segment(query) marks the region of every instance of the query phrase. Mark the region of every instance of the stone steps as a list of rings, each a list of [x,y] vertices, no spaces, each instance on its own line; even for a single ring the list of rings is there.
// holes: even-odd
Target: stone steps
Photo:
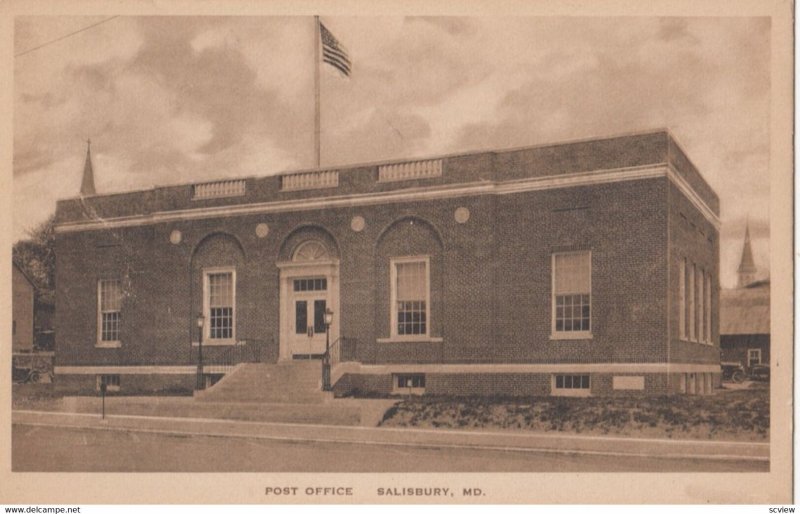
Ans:
[[[241,364],[212,387],[195,393],[195,398],[200,401],[215,402],[250,403],[322,403],[331,398],[332,394],[321,391],[321,363],[318,359],[309,361],[297,361],[275,364]]]

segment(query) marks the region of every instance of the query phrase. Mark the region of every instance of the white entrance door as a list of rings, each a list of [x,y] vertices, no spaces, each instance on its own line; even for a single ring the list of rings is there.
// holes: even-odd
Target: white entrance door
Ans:
[[[293,317],[290,329],[289,340],[292,355],[319,355],[325,352],[326,336],[326,327],[324,317],[325,312],[328,307],[328,281],[327,277],[292,278],[290,304]]]
[[[339,332],[339,286],[338,259],[331,258],[330,251],[318,240],[309,240],[299,245],[293,253],[291,262],[277,262],[280,273],[280,322],[279,361],[291,360],[296,356],[321,355],[325,352],[326,330],[324,315],[327,308],[333,312],[333,318],[330,328],[330,340],[332,344],[337,340]]]

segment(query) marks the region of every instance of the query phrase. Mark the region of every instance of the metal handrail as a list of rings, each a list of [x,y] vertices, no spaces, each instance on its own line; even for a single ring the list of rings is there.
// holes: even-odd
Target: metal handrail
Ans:
[[[204,363],[205,366],[213,366],[220,372],[224,374],[232,370],[236,365],[244,363],[257,363],[262,361],[262,352],[267,341],[258,339],[244,339],[238,341],[233,345],[228,348],[220,355],[207,357]]]

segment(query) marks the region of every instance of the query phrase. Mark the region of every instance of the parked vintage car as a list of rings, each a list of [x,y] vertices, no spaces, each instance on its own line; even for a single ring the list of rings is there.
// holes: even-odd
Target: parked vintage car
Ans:
[[[769,381],[770,377],[770,369],[769,365],[765,364],[760,364],[751,366],[749,375],[751,379],[756,380]]]
[[[731,381],[737,383],[743,382],[747,376],[744,366],[739,362],[721,362],[722,374],[722,380],[727,381]]]
[[[25,383],[52,382],[53,374],[53,352],[19,352],[12,355],[12,380],[16,383]]]

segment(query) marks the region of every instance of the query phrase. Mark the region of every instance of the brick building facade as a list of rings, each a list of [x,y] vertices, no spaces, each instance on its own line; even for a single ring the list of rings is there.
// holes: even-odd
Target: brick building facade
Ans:
[[[333,375],[337,390],[474,394],[563,395],[708,392],[719,379],[718,281],[720,201],[667,131],[552,145],[166,187],[114,195],[87,195],[57,203],[57,380],[64,389],[89,389],[103,379],[122,389],[149,390],[192,384],[198,356],[198,314],[205,319],[203,349],[208,374],[231,348],[254,347],[263,362],[284,362],[325,352],[324,312],[333,311],[329,340],[336,343]]]

